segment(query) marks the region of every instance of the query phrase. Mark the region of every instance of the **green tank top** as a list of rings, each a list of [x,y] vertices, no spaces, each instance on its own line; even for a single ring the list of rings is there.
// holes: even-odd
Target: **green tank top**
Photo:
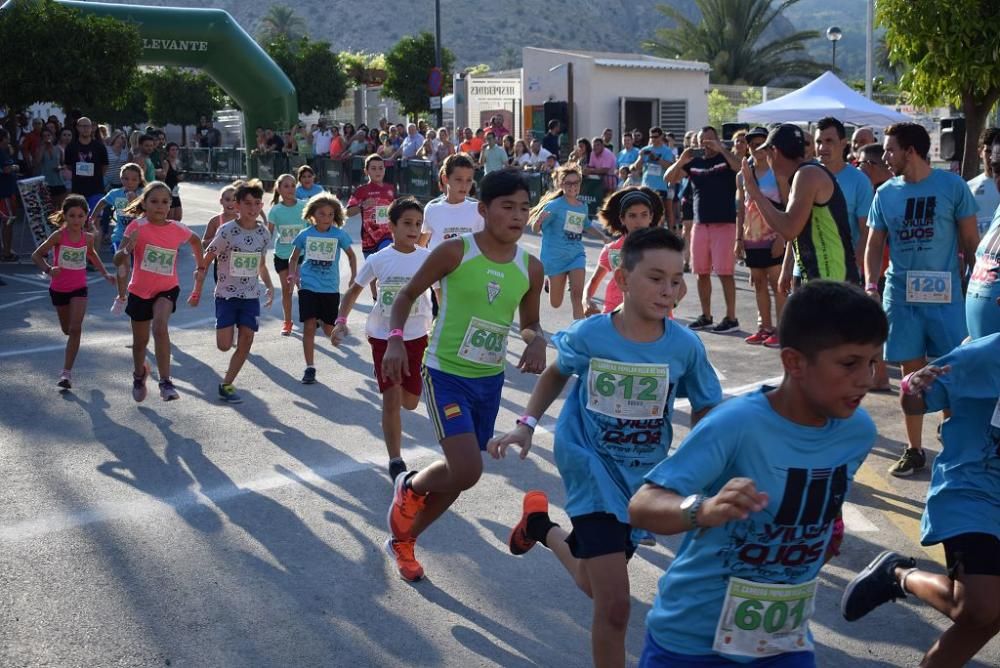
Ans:
[[[456,269],[441,279],[441,302],[438,316],[425,353],[424,363],[430,368],[467,378],[478,378],[496,375],[504,371],[508,335],[515,314],[530,285],[528,270],[530,256],[518,246],[512,261],[505,263],[493,262],[482,254],[471,233],[461,236],[464,246],[464,256]]]

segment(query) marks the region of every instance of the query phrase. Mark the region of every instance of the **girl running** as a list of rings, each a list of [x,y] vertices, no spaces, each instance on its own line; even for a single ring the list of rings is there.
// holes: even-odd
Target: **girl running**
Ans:
[[[302,185],[296,186],[296,178],[289,174],[282,174],[275,182],[269,219],[268,229],[274,241],[274,251],[273,262],[275,270],[279,276],[283,314],[283,322],[280,335],[289,336],[293,330],[292,315],[292,298],[294,286],[288,281],[289,265],[289,258],[292,253],[294,240],[307,225],[303,217],[307,201],[297,198],[297,193],[303,189]],[[303,171],[299,168],[299,182],[301,182]]]
[[[557,189],[545,195],[531,212],[531,227],[534,232],[543,234],[540,256],[549,287],[550,305],[559,309],[565,296],[567,278],[570,286],[572,311],[574,320],[584,317],[583,299],[586,259],[582,238],[584,232],[608,242],[604,234],[597,229],[589,218],[587,205],[578,199],[583,178],[580,168],[568,166],[556,169],[553,178]]]
[[[296,172],[296,177],[298,185],[295,189],[295,197],[300,200],[306,200],[315,195],[325,192],[323,187],[315,182],[315,173],[312,167],[308,165],[301,165]]]
[[[155,341],[154,351],[159,373],[159,387],[161,398],[165,401],[177,400],[179,396],[170,378],[170,342],[168,330],[169,318],[176,309],[176,302],[180,292],[176,263],[179,247],[185,243],[190,244],[200,273],[203,260],[201,240],[184,225],[168,218],[172,200],[171,189],[162,181],[153,181],[144,188],[140,196],[124,209],[126,215],[141,216],[128,225],[122,245],[115,254],[116,266],[126,262],[130,254],[135,253],[125,312],[131,317],[133,339],[132,350],[134,367],[132,395],[135,401],[142,402],[147,396],[146,384],[150,371],[145,357],[151,330]],[[198,294],[193,292],[190,300],[197,304]]]
[[[63,368],[57,386],[67,390],[71,388],[71,373],[80,344],[83,320],[86,312],[88,293],[86,267],[88,258],[109,282],[114,282],[112,275],[107,272],[94,247],[94,235],[84,231],[84,226],[87,220],[88,208],[85,198],[79,195],[70,195],[64,200],[60,211],[51,217],[51,223],[60,227],[33,252],[31,260],[50,277],[50,297],[59,319],[61,329],[67,337]],[[52,249],[55,261],[51,266],[45,259]]]
[[[202,244],[203,248],[207,247],[215,237],[219,228],[224,224],[238,217],[238,209],[235,195],[238,187],[243,184],[243,181],[237,181],[232,184],[223,188],[220,194],[220,204],[222,208],[220,213],[211,218],[206,227],[202,239]],[[217,262],[213,262],[213,278],[217,284],[218,278]]]
[[[109,206],[114,216],[115,225],[111,238],[112,251],[116,253],[123,240],[125,228],[132,221],[131,217],[124,214],[124,210],[131,201],[133,201],[145,184],[142,167],[134,163],[128,163],[120,168],[119,179],[122,185],[110,191],[98,202],[90,216],[90,223],[99,220],[102,210]],[[120,264],[116,264],[116,280],[117,294],[110,311],[115,315],[120,315],[125,311],[128,270],[127,261]]]

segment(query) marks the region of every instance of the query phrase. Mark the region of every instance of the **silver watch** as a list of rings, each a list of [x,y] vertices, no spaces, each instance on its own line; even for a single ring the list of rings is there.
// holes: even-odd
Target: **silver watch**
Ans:
[[[694,494],[685,498],[680,505],[681,510],[689,527],[693,529],[701,528],[697,520],[697,513],[704,502],[706,497],[701,494]]]

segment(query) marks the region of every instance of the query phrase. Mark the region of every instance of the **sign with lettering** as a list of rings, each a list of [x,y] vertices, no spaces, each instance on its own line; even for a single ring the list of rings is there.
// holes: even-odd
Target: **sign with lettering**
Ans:
[[[208,52],[209,42],[196,40],[186,40],[155,38],[143,38],[142,43],[143,49],[148,50],[182,51],[199,52]]]

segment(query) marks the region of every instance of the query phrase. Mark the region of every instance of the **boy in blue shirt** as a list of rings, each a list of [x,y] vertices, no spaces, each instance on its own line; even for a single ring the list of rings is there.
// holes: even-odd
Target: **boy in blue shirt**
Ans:
[[[881,307],[853,285],[817,279],[793,294],[784,308],[779,331],[784,377],[779,387],[726,401],[700,422],[674,454],[646,475],[646,484],[633,496],[629,508],[630,525],[663,534],[687,533],[674,561],[660,580],[658,593],[647,619],[647,637],[640,667],[760,665],[770,668],[811,668],[816,666],[808,620],[814,609],[818,573],[826,558],[838,516],[853,477],[874,444],[877,428],[860,403],[872,386],[874,369],[889,327]]]
[[[935,459],[922,522],[922,545],[943,543],[948,571],[946,576],[916,569],[916,560],[891,552],[883,552],[847,586],[841,603],[842,612],[847,621],[855,621],[883,603],[912,594],[950,618],[955,623],[943,633],[926,654],[920,666],[932,667],[965,665],[1000,629],[1000,439],[1000,334],[995,333],[958,348],[924,368],[905,377],[902,384],[901,405],[908,415],[948,410],[952,413],[942,426],[942,451]]]
[[[581,589],[594,600],[592,643],[595,666],[624,665],[630,602],[627,562],[636,549],[627,513],[628,499],[642,483],[643,475],[666,456],[672,440],[671,418],[678,385],[683,383],[692,406],[692,424],[722,400],[720,385],[698,336],[668,319],[683,281],[682,240],[664,228],[645,228],[629,234],[622,248],[622,263],[614,275],[625,296],[620,310],[578,321],[552,338],[559,359],[542,374],[515,429],[489,442],[488,449],[493,458],[503,457],[511,444],[520,447],[522,460],[529,452],[536,423],[574,375],[578,378],[557,422],[554,455],[567,492],[566,511],[572,520],[571,533],[550,521],[545,493],[531,490],[524,496],[522,517],[511,533],[508,546],[514,555],[524,554],[539,541],[554,553]]]

